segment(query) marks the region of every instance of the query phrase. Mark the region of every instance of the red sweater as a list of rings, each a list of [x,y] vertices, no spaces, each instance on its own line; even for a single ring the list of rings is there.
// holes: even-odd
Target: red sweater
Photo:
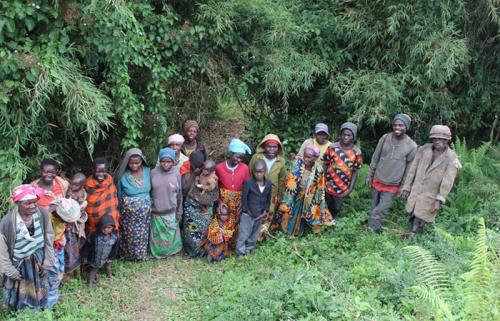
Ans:
[[[216,165],[216,173],[219,179],[219,186],[222,188],[233,191],[241,191],[243,187],[243,182],[249,179],[249,170],[247,165],[241,162],[233,172],[227,168],[226,161],[223,161]]]

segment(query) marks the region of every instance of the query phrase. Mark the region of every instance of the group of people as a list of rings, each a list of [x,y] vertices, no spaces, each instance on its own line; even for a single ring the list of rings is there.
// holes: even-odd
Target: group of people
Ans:
[[[62,281],[84,271],[89,286],[94,286],[99,269],[103,268],[108,276],[112,275],[112,261],[118,257],[127,260],[145,260],[151,258],[166,258],[183,250],[190,257],[206,257],[209,262],[218,261],[235,254],[241,259],[269,234],[278,229],[289,235],[300,236],[307,232],[318,233],[324,228],[334,225],[345,200],[353,190],[363,161],[362,151],[356,146],[357,126],[349,121],[341,125],[339,141],[331,143],[328,125],[321,123],[316,124],[312,138],[306,140],[296,155],[286,158],[278,135],[270,134],[263,138],[247,166],[242,160],[253,151],[242,141],[234,137],[228,145],[228,158],[217,164],[209,158],[205,147],[198,138],[198,123],[189,119],[185,124],[183,133],[168,136],[167,147],[160,149],[156,164],[150,167],[139,148],[129,148],[112,176],[105,158],[96,158],[92,164],[92,174],[87,177],[81,173],[74,174],[70,181],[58,175],[58,162],[48,159],[41,163],[39,180],[15,187],[11,197],[15,205],[0,221],[0,269],[3,305],[12,308],[52,308],[59,300],[59,287]],[[380,231],[395,196],[406,197],[411,233],[420,233],[425,223],[433,222],[441,205],[445,202],[461,163],[448,145],[451,138],[450,128],[442,125],[433,126],[430,133],[432,143],[419,147],[407,134],[412,121],[407,114],[394,116],[391,132],[381,137],[373,155],[366,181],[371,188],[372,207],[368,220],[369,229]]]

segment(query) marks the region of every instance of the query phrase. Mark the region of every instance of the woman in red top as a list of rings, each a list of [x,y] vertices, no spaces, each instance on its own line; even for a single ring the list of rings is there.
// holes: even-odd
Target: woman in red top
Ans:
[[[30,184],[45,190],[45,194],[37,202],[38,206],[48,209],[50,203],[56,199],[60,198],[64,198],[66,194],[69,187],[69,183],[57,174],[59,168],[59,164],[55,161],[51,159],[45,159],[41,162],[40,169],[41,173],[41,177]]]
[[[226,160],[216,165],[216,173],[219,179],[219,189],[220,201],[227,205],[229,212],[229,221],[234,223],[230,228],[233,232],[236,228],[239,219],[241,200],[241,194],[243,186],[243,182],[249,179],[249,170],[246,164],[242,163],[243,157],[247,154],[251,154],[251,149],[239,139],[233,138],[228,146],[228,150],[230,153],[230,157]]]

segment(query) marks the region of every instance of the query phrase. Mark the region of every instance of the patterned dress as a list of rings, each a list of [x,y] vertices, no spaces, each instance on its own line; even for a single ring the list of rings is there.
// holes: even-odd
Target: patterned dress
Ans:
[[[210,223],[204,234],[204,235],[199,244],[199,246],[207,252],[209,261],[219,261],[225,259],[231,255],[231,240],[233,236],[234,232],[234,223],[231,218],[230,218],[221,225],[216,217]]]
[[[282,201],[278,210],[278,218],[281,224],[281,228],[285,233],[296,236],[301,236],[304,232],[306,224],[310,225],[314,232],[319,232],[321,226],[331,226],[335,225],[335,221],[327,207],[324,197],[325,183],[322,167],[316,163],[310,172],[306,170],[303,160],[299,159],[293,163],[292,167],[287,176],[285,183],[285,192]]]
[[[120,201],[119,205],[120,211],[120,234],[121,238],[119,248],[120,257],[126,260],[146,260],[148,256],[148,249],[149,235],[151,220],[151,207],[152,203],[150,195],[151,188],[150,175],[150,169],[147,167],[143,167],[143,179],[135,178],[127,169],[121,177],[117,187]]]

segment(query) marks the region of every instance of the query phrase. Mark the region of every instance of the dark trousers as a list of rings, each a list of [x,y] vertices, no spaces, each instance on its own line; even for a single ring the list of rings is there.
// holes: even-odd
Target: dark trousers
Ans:
[[[259,234],[263,219],[258,219],[252,218],[248,213],[242,213],[240,220],[238,234],[238,238],[236,246],[236,253],[239,255],[244,255],[249,253],[255,247]]]
[[[346,197],[339,197],[333,196],[327,193],[325,193],[325,200],[329,209],[331,213],[334,218],[338,216],[341,210]]]
[[[384,221],[388,215],[390,209],[392,205],[395,194],[388,192],[380,192],[373,188],[371,189],[372,203],[370,215],[368,219],[368,226],[376,231],[380,230]]]
[[[423,232],[426,222],[423,220],[418,218],[412,214],[411,213],[409,220],[411,233],[418,234],[422,232]]]

